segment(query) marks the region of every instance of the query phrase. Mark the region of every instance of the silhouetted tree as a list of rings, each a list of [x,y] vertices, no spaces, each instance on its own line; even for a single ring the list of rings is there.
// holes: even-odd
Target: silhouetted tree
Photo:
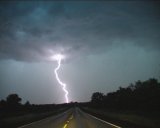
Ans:
[[[96,92],[92,94],[91,101],[94,103],[98,103],[102,102],[104,98],[104,94],[99,92]]]
[[[1,100],[0,103],[0,109],[2,109],[6,107],[6,101],[5,100]]]
[[[30,107],[30,102],[28,100],[24,105],[28,107],[29,105]]]
[[[103,95],[103,93],[97,92],[93,93],[91,100],[93,106],[100,107],[104,106],[108,108],[120,109],[127,110],[125,109],[132,110],[147,111],[160,110],[160,84],[157,79],[152,78],[147,80],[142,82],[143,81],[138,80],[135,84],[131,84],[127,87],[123,88],[124,87],[120,87],[117,91],[106,94],[108,95]]]
[[[22,99],[16,94],[10,94],[9,96],[8,94],[7,100],[7,104],[11,106],[16,106],[22,104],[20,103]]]

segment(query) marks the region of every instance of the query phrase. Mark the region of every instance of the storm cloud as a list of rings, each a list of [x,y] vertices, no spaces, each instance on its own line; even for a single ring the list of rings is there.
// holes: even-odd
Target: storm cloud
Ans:
[[[160,55],[160,2],[156,1],[131,1],[127,0],[118,2],[119,1],[91,1],[72,1],[68,2],[62,1],[40,1],[16,1],[0,2],[0,99],[5,99],[9,93],[17,93],[24,101],[28,100],[32,103],[42,104],[55,103],[64,103],[64,93],[63,91],[57,82],[54,75],[54,70],[57,65],[57,61],[53,62],[50,58],[56,53],[62,53],[67,57],[62,62],[61,68],[58,73],[61,80],[67,84],[67,88],[69,92],[69,101],[75,101],[82,102],[89,101],[93,92],[102,92],[105,94],[109,92],[117,90],[119,86],[126,87],[130,84],[138,80],[146,80],[149,78],[155,78],[160,79],[160,60],[158,59]]]
[[[49,1],[47,2],[40,1],[42,2],[1,2],[0,7],[0,53],[0,59],[12,59],[22,61],[44,61],[48,60],[48,57],[55,53],[60,52],[70,55],[89,54],[95,54],[108,51],[109,50],[116,46],[123,46],[124,44],[128,44],[137,45],[146,49],[155,50],[159,50],[160,46],[160,35],[160,16],[158,7],[160,2],[136,2],[89,2],[53,2]]]

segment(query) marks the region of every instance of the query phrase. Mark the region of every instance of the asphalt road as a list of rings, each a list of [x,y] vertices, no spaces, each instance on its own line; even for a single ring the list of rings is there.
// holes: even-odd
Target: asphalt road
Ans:
[[[122,128],[120,127],[110,123],[97,118],[82,111],[78,108],[73,108],[63,113],[56,116],[49,117],[39,121],[19,127],[20,128]]]

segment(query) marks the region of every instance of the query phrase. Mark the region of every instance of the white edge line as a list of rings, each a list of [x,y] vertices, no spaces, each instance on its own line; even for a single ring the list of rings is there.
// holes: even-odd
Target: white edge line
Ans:
[[[98,118],[85,112],[85,113],[94,118],[104,123],[108,124],[117,128],[123,128],[121,127],[108,122]]]
[[[34,121],[34,122],[28,124],[23,125],[16,128],[22,128],[34,124],[34,123],[37,123],[52,117],[52,116],[50,116],[40,120],[42,120]],[[63,113],[61,113],[55,116],[58,116],[62,114],[65,114],[68,110]],[[69,110],[70,110],[70,109]],[[54,116],[54,115],[53,116]]]

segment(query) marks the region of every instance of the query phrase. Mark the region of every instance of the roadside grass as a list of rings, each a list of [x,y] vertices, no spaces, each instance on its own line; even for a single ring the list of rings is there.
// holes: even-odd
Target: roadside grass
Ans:
[[[68,109],[60,109],[53,111],[49,112],[37,113],[29,113],[25,115],[21,116],[10,117],[6,118],[0,120],[0,127],[3,128],[16,128],[20,126],[34,122],[51,116],[57,115],[67,110]]]
[[[156,128],[160,127],[160,118],[149,117],[135,114],[131,112],[118,112],[117,110],[117,112],[106,110],[107,109],[103,110],[104,109],[99,110],[91,108],[83,108],[81,109],[88,113],[93,115],[102,119],[111,122],[109,123],[114,123],[122,127],[123,128]]]

